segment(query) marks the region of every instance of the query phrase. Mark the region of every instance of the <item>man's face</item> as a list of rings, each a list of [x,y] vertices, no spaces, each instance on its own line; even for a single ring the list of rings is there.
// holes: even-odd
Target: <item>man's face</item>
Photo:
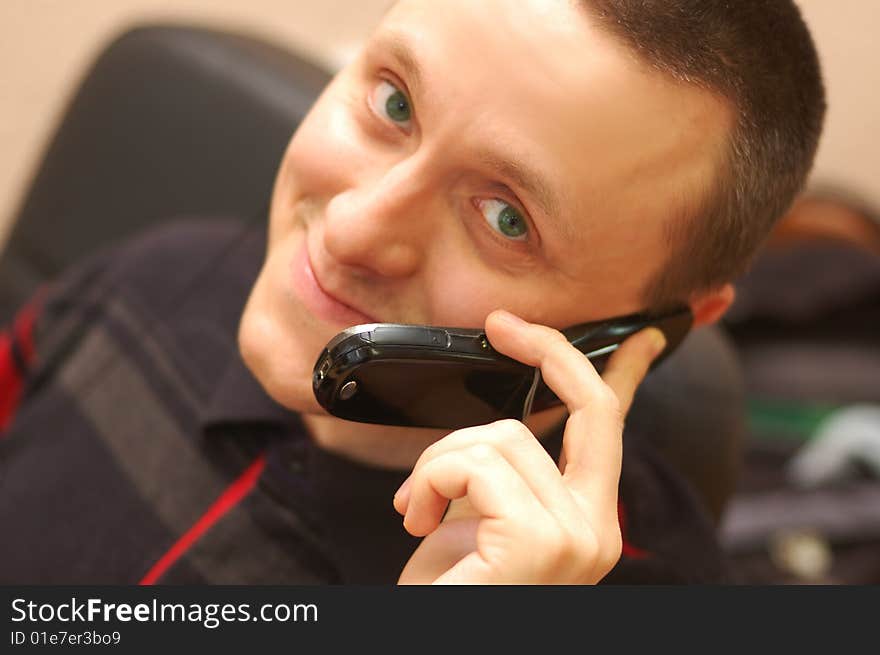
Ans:
[[[336,76],[293,136],[278,172],[271,205],[267,258],[244,312],[239,336],[243,357],[275,400],[296,411],[320,411],[311,391],[311,368],[326,342],[342,329],[359,323],[388,322],[480,327],[491,310],[504,308],[530,321],[556,327],[643,310],[641,291],[670,255],[666,231],[691,208],[711,181],[728,126],[722,103],[699,90],[673,82],[643,67],[619,44],[598,31],[584,11],[563,0],[402,0],[389,12],[358,58]]]

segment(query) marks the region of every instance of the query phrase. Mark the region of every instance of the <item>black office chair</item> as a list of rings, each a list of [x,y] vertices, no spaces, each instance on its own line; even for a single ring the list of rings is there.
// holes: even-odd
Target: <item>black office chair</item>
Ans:
[[[249,37],[183,27],[145,27],[130,30],[108,45],[85,76],[51,142],[19,210],[0,265],[0,321],[5,322],[41,281],[52,278],[83,254],[180,214],[248,216],[267,202],[276,168],[290,135],[331,76],[303,58]]]
[[[11,236],[0,260],[0,323],[5,324],[42,281],[51,279],[88,252],[180,215],[248,217],[267,202],[278,163],[292,133],[330,77],[328,72],[299,56],[254,37],[190,27],[148,25],[125,32],[105,49],[84,78],[62,119],[17,214]],[[628,420],[640,428],[691,483],[716,521],[735,486],[743,428],[743,387],[736,358],[721,331],[701,329],[642,386]]]

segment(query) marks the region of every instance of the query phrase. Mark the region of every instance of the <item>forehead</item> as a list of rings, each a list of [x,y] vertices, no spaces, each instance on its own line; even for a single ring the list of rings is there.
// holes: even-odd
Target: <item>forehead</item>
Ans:
[[[664,217],[677,211],[688,191],[708,184],[728,127],[723,103],[699,89],[672,80],[644,66],[625,47],[597,29],[585,10],[569,0],[443,0],[401,0],[390,11],[372,39],[374,46],[409,50],[421,72],[419,88],[413,91],[417,118],[428,137],[452,146],[442,152],[488,148],[509,153],[538,172],[558,206],[561,223],[583,238],[603,235],[613,217],[614,229],[645,232],[645,221],[654,221],[660,230]]]

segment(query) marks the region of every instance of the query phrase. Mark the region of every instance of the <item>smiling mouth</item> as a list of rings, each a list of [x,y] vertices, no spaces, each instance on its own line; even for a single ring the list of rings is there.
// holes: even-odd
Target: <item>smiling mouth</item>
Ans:
[[[311,313],[321,319],[338,326],[349,327],[355,325],[380,322],[379,320],[365,313],[329,292],[323,286],[313,268],[305,239],[301,245],[292,263],[293,285],[297,295]]]

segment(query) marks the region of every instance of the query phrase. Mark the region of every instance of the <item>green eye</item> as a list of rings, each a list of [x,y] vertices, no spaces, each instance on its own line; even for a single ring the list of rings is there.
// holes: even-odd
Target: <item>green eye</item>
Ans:
[[[495,199],[479,201],[479,206],[490,227],[504,236],[512,240],[525,240],[528,234],[528,228],[527,221],[517,209],[508,203]]]
[[[410,120],[410,110],[408,102],[402,92],[398,91],[389,97],[386,103],[386,110],[391,119],[397,122],[404,122]]]
[[[406,123],[410,121],[412,117],[412,111],[409,100],[403,92],[387,81],[382,81],[376,88],[374,92],[374,101],[380,115],[384,113],[391,120],[396,123]]]
[[[513,238],[521,237],[526,234],[527,230],[523,217],[513,208],[508,205],[499,213],[497,221],[500,231],[507,236]]]

